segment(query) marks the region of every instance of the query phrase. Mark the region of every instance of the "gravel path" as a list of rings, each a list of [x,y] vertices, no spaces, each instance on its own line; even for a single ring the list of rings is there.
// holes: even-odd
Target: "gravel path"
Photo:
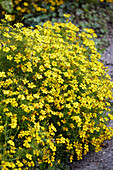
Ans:
[[[94,152],[90,153],[89,153],[85,156],[84,156],[82,160],[78,161],[76,161],[70,165],[70,170],[113,170],[113,137],[112,140],[106,141],[104,143],[104,147],[102,147],[102,151],[101,151],[97,153]],[[111,81],[113,81],[113,34],[112,35],[111,43],[110,45],[106,50],[104,53],[102,58],[101,59],[102,62],[104,62],[104,65],[108,67],[109,70],[108,73],[111,77],[112,79]],[[109,126],[113,127],[113,122],[110,122]],[[109,101],[112,103],[113,103],[113,101]]]

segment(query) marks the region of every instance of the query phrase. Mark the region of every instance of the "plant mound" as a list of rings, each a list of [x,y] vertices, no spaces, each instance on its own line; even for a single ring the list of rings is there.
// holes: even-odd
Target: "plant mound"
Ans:
[[[12,26],[5,20],[2,20],[3,24],[0,24],[0,44],[1,42],[0,51],[0,117],[0,153],[1,167],[4,169],[30,169],[37,168],[44,170],[51,167],[62,167],[64,163],[68,161],[72,162],[76,158],[79,160],[92,149],[93,149],[97,152],[101,150],[100,146],[104,140],[111,139],[113,134],[113,130],[111,127],[107,128],[107,124],[113,117],[112,113],[106,114],[109,110],[110,113],[109,105],[110,107],[109,100],[112,99],[112,89],[113,85],[105,67],[99,60],[101,56],[97,51],[93,38],[97,36],[92,29],[85,29],[81,31],[74,25],[70,22],[64,23],[55,23],[52,25],[49,21],[44,24],[43,27],[37,25],[35,29],[25,27],[20,22]],[[6,19],[10,21],[11,19],[7,14]]]

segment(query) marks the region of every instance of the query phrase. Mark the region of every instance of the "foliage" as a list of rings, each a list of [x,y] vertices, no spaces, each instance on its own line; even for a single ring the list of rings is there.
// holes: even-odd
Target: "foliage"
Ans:
[[[11,0],[0,0],[0,4],[4,10],[5,10],[10,13],[14,12],[13,11],[13,5]]]
[[[70,22],[64,23],[55,23],[53,24],[49,21],[43,24],[43,27],[38,24],[34,30],[33,27],[27,28],[21,23],[18,23],[12,26],[6,22],[12,20],[11,16],[7,15],[0,25],[1,46],[0,47],[0,101],[0,153],[1,167],[3,170],[8,169],[31,169],[35,168],[40,170],[60,168],[61,169],[65,169],[64,165],[68,162],[72,162],[76,158],[79,160],[92,149],[96,152],[101,150],[100,144],[105,140],[110,139],[113,134],[113,130],[111,127],[107,127],[108,121],[113,120],[113,116],[110,112],[107,116],[110,107],[109,99],[113,100],[112,93],[113,84],[111,81],[106,69],[102,63],[98,61],[101,56],[97,51],[93,38],[97,36],[92,29],[85,29],[81,30]],[[65,17],[69,17],[69,15],[64,15]]]

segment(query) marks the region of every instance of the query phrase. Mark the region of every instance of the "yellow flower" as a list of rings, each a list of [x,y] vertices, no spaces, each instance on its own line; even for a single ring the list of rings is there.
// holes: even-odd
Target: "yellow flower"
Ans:
[[[24,140],[24,142],[23,146],[25,146],[27,148],[31,148],[31,147],[27,140]]]
[[[0,132],[3,132],[4,128],[4,126],[0,126]]]
[[[56,145],[55,147],[53,143],[50,143],[50,147],[52,151],[56,151]]]
[[[50,7],[51,11],[54,11],[55,9],[55,7],[51,6]]]
[[[8,55],[6,56],[8,60],[12,60],[14,58],[10,55]]]
[[[28,87],[32,89],[33,88],[37,86],[32,82],[30,83],[28,83]]]
[[[30,154],[26,154],[26,158],[29,158],[27,159],[32,160],[32,155]]]
[[[10,45],[10,48],[14,51],[18,48],[14,45]]]
[[[10,128],[14,128],[13,129],[17,127],[17,118],[15,113],[12,117],[11,115],[11,124],[8,125],[12,127]]]
[[[11,146],[15,146],[14,142],[11,140],[10,139],[7,143],[11,145]]]
[[[10,15],[5,14],[5,19],[8,21],[12,21],[12,16]]]
[[[22,3],[25,5],[23,6],[28,6],[30,5],[26,2]]]
[[[0,72],[0,77],[4,77],[2,78],[6,77],[5,72],[1,71],[3,72]]]
[[[57,163],[60,164],[60,159],[58,159]]]
[[[8,115],[6,116],[12,116],[12,112],[9,112],[4,114]]]
[[[64,17],[68,18],[72,15],[69,14],[63,14]]]
[[[70,162],[74,161],[73,160],[73,155],[71,155],[70,158]]]
[[[18,10],[16,11],[20,11],[21,9],[21,7],[19,6],[15,8]]]
[[[109,113],[108,116],[109,116],[112,121],[113,119],[113,115]]]
[[[16,164],[19,168],[18,169],[23,167],[24,166],[23,163],[17,160],[16,159]]]
[[[8,47],[4,47],[3,50],[5,52],[9,52],[10,50],[10,48]]]
[[[72,129],[76,127],[71,123],[70,126]]]
[[[20,94],[19,96],[18,94],[18,98],[22,100],[25,100],[25,96]]]
[[[29,82],[26,78],[22,80],[24,84],[28,83]]]

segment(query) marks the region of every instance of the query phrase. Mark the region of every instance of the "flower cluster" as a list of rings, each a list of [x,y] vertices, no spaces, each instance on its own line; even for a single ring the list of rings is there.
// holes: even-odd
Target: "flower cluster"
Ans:
[[[110,109],[109,99],[113,99],[112,92],[113,83],[112,83],[105,67],[99,60],[101,56],[97,51],[93,38],[97,36],[92,29],[85,29],[81,31],[75,25],[70,22],[64,23],[56,23],[52,24],[48,21],[41,28],[38,24],[34,30],[32,27],[26,28],[23,24],[18,23],[13,26],[7,25],[7,21],[3,19],[3,24],[0,24],[0,61],[1,65],[0,70],[0,138],[0,160],[1,168],[6,169],[28,169],[41,167],[41,169],[46,169],[48,165],[53,167],[54,163],[60,164],[68,159],[72,162],[76,156],[78,160],[82,159],[83,154],[86,155],[92,147],[97,152],[101,150],[101,145],[104,140],[111,139],[113,134],[113,130],[111,127],[107,127],[107,123],[113,119],[112,113],[106,114]],[[5,19],[12,20],[7,15]]]
[[[50,8],[53,12],[55,10],[55,6],[58,6],[64,3],[63,0],[54,0],[56,1],[50,0],[45,0],[41,2],[40,0],[35,0],[34,2],[31,0],[30,1],[26,0],[27,1],[21,0],[13,0],[13,5],[15,9],[16,7],[16,10],[21,12],[22,13],[26,13],[24,12],[29,13],[31,13],[33,9],[32,10],[31,6],[34,7],[34,10],[39,11],[47,12],[46,11],[48,10],[40,6],[41,4],[43,7],[43,4],[50,4]]]
[[[106,0],[106,2],[111,3],[113,3],[113,0]],[[104,2],[104,0],[100,0],[100,2]]]
[[[13,17],[15,17],[15,22],[19,22],[26,14],[30,14],[31,15],[36,14],[40,15],[40,11],[42,15],[43,14],[50,12],[48,13],[50,13],[54,11],[55,11],[55,10],[58,6],[63,4],[64,2],[64,0],[46,0],[42,1],[38,0],[31,1],[33,0],[12,0],[13,8]],[[2,14],[3,16],[6,13],[3,9]]]

